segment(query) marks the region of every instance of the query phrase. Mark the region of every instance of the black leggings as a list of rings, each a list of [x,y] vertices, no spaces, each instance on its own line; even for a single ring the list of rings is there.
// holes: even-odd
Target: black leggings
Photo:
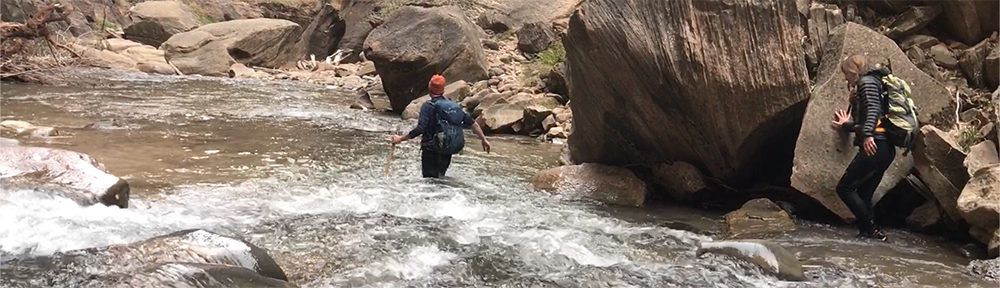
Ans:
[[[875,228],[873,208],[871,203],[873,194],[878,187],[883,177],[884,172],[888,169],[895,157],[895,147],[886,141],[882,140],[875,141],[877,147],[875,155],[869,157],[861,148],[848,167],[839,182],[836,189],[839,196],[842,200],[856,216],[856,224],[861,232],[869,232]]]
[[[452,155],[448,154],[442,154],[427,150],[422,150],[421,159],[421,165],[423,177],[428,178],[443,178],[450,164]]]

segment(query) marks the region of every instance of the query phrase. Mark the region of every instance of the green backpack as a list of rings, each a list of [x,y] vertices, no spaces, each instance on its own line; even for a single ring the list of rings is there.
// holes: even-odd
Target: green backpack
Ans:
[[[882,77],[883,91],[882,95],[884,116],[881,122],[885,130],[885,134],[890,142],[896,146],[907,148],[907,153],[912,147],[918,130],[920,126],[917,117],[917,108],[911,96],[911,89],[909,85],[906,81],[891,74]]]

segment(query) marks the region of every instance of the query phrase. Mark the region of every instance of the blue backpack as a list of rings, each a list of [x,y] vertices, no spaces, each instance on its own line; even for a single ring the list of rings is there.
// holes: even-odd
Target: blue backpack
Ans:
[[[431,104],[434,108],[439,129],[433,136],[431,144],[434,151],[438,153],[451,155],[459,153],[464,147],[464,139],[463,122],[465,117],[465,113],[460,105],[448,99],[438,99],[436,98],[431,100]]]

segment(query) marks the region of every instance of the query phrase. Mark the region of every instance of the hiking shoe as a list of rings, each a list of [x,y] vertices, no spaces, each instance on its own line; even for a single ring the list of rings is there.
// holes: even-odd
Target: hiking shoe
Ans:
[[[868,232],[863,232],[859,233],[858,237],[868,238],[884,242],[890,242],[887,236],[877,228],[875,228]]]

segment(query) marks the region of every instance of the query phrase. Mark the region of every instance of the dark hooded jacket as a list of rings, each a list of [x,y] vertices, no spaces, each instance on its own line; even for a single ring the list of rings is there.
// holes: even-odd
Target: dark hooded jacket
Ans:
[[[880,121],[884,115],[884,110],[882,98],[883,86],[881,78],[892,73],[886,68],[876,68],[864,74],[854,83],[856,87],[855,93],[850,100],[849,114],[851,115],[851,119],[841,127],[845,132],[855,132],[855,138],[854,143],[859,146],[865,138],[872,137],[876,140],[887,140],[883,130],[880,126]]]

